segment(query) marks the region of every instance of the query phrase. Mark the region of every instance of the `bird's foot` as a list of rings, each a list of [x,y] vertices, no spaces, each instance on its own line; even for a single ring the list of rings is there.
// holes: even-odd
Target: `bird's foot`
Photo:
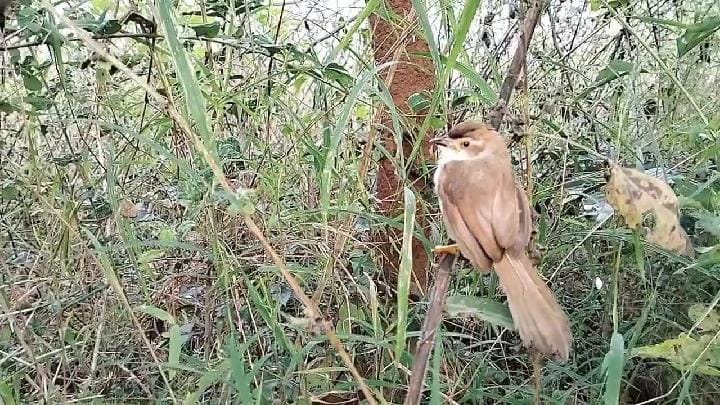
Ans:
[[[451,245],[441,245],[435,246],[433,250],[436,255],[442,254],[453,255],[459,256],[461,253],[459,248],[457,244],[453,244]]]

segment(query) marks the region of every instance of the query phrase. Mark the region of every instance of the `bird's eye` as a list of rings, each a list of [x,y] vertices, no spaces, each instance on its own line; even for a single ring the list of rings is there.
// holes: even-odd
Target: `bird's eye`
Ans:
[[[470,144],[469,141],[464,141],[462,144],[463,147],[469,147]]]

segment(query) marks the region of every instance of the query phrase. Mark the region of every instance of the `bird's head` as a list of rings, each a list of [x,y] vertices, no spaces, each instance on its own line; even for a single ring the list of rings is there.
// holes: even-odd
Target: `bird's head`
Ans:
[[[483,123],[479,121],[466,121],[455,126],[445,135],[431,139],[430,142],[438,147],[441,160],[467,160],[481,157],[486,154],[506,154],[507,150],[503,138],[494,130],[488,127]]]

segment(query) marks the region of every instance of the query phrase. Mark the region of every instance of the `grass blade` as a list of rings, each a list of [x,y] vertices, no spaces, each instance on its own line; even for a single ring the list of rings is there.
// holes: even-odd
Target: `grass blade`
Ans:
[[[605,377],[605,384],[603,398],[605,405],[614,405],[619,403],[619,398],[623,373],[624,359],[624,340],[622,335],[618,333],[614,333],[611,339],[610,348],[604,359],[602,366]]]
[[[398,276],[397,315],[397,324],[395,354],[396,359],[400,359],[405,349],[407,330],[408,302],[412,269],[412,244],[416,207],[416,200],[415,196],[410,189],[404,188],[404,220],[403,239],[401,255],[400,268]]]
[[[206,110],[206,103],[193,68],[185,50],[179,40],[179,35],[175,27],[172,17],[172,4],[170,0],[160,0],[158,7],[159,20],[162,22],[162,27],[178,77],[183,93],[186,107],[195,124],[198,132],[206,146],[215,157],[214,147],[212,141],[211,127]]]
[[[414,9],[418,17],[427,42],[433,60],[435,64],[436,68],[440,67],[440,56],[439,49],[436,42],[434,33],[428,17],[426,3],[424,0],[412,0]]]
[[[169,347],[168,362],[169,366],[168,375],[169,380],[171,380],[176,376],[177,369],[180,365],[180,358],[182,343],[182,336],[180,326],[174,323],[169,330]]]
[[[481,4],[481,0],[468,0],[465,4],[454,33],[454,37],[450,51],[444,68],[439,72],[437,84],[429,110],[418,133],[417,139],[422,139],[425,135],[430,125],[431,119],[435,114],[439,106],[444,102],[445,94],[445,88],[452,71],[454,70],[457,59],[464,47],[466,38],[473,20]],[[411,163],[415,158],[421,147],[421,142],[416,142],[408,159]]]
[[[441,393],[441,370],[443,362],[443,343],[442,345],[443,328],[439,327],[435,336],[434,351],[432,361],[432,367],[431,372],[432,378],[430,386],[430,390],[431,396],[430,401],[430,405],[439,405],[443,403],[443,399]]]
[[[451,296],[447,298],[445,310],[452,317],[456,317],[462,314],[474,316],[492,324],[510,329],[515,329],[512,317],[507,305],[494,301],[490,299],[472,296]]]

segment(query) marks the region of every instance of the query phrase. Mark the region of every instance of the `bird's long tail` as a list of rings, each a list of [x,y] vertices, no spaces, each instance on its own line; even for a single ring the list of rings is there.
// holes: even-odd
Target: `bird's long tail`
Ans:
[[[569,355],[572,337],[567,316],[558,303],[553,293],[537,273],[525,252],[519,253],[506,251],[503,260],[494,264],[501,285],[507,297],[514,323],[518,330],[523,343],[527,347],[533,347],[548,356],[553,356],[560,361],[566,361]]]

